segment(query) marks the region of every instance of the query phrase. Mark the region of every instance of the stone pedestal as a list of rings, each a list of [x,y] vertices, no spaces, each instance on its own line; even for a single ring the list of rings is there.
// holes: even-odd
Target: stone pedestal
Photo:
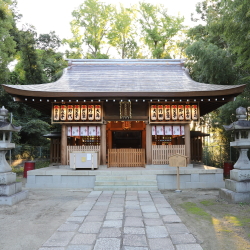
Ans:
[[[250,202],[250,170],[245,170],[235,169],[230,171],[230,179],[226,180],[225,181],[225,189],[221,189],[219,193],[219,196],[229,202],[233,203]]]
[[[16,174],[12,172],[8,172],[6,173],[0,173],[0,205],[7,205],[11,206],[27,198],[28,196],[28,191],[22,191],[22,183],[16,182]]]

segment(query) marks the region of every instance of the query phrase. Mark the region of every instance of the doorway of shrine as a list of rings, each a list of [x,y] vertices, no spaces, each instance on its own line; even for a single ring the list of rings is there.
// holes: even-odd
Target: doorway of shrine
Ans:
[[[145,122],[141,121],[109,121],[106,126],[107,136],[107,149],[108,167],[145,167],[145,160],[146,138],[146,127]]]

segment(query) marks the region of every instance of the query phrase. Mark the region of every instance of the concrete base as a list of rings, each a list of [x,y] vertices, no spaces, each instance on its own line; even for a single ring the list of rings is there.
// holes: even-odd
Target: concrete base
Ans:
[[[165,190],[163,189],[177,190],[176,176],[177,172],[176,168],[165,165],[147,165],[146,168],[107,168],[107,166],[100,166],[98,170],[76,170],[68,169],[65,165],[62,169],[60,166],[53,166],[46,168],[28,171],[26,187],[29,188],[68,188],[83,189],[106,190],[158,190]],[[224,188],[225,184],[223,178],[223,169],[215,168],[201,165],[199,166],[192,166],[180,169],[180,188],[183,189],[195,188],[208,189],[213,189]]]
[[[241,193],[245,193],[250,192],[250,181],[243,181],[239,182],[234,180],[228,179],[229,180],[225,180],[225,188],[230,190],[234,192]]]
[[[11,172],[8,172],[4,173],[0,173],[0,185],[7,185],[15,182],[16,180],[16,173]]]
[[[220,189],[219,194],[220,198],[221,198],[231,203],[237,203],[246,202],[250,202],[250,193],[239,193],[226,189]]]
[[[0,205],[7,205],[11,206],[27,198],[28,196],[28,191],[23,191],[19,192],[10,196],[0,196]]]
[[[250,170],[242,170],[238,169],[234,169],[230,171],[230,179],[237,181],[241,181],[250,180]]]
[[[14,194],[22,191],[22,184],[21,182],[18,182],[14,183],[6,185],[0,185],[0,196],[10,196]]]

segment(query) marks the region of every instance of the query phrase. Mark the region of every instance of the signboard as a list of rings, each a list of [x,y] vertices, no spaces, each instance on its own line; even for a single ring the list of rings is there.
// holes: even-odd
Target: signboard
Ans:
[[[187,158],[189,157],[178,154],[176,154],[169,157],[169,166],[172,167],[187,167]]]
[[[176,192],[181,192],[180,187],[180,182],[179,171],[179,167],[187,167],[187,159],[188,157],[183,155],[177,154],[170,156],[169,159],[169,166],[172,167],[176,167],[177,169],[177,188]]]

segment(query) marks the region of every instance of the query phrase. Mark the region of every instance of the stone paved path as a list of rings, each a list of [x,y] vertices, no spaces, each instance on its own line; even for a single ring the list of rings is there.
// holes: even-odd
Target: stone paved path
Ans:
[[[82,204],[77,207],[64,224],[61,225],[57,230],[43,245],[39,250],[202,250],[202,247],[197,243],[195,238],[181,221],[163,195],[158,191],[92,191],[85,199]]]

